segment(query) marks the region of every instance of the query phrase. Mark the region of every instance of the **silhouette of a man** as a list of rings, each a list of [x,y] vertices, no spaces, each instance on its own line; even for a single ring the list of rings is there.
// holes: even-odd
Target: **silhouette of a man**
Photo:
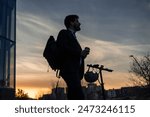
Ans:
[[[83,100],[84,98],[84,94],[82,90],[81,83],[81,79],[83,78],[84,70],[84,60],[89,53],[89,49],[87,46],[83,51],[76,37],[75,33],[78,31],[80,31],[80,22],[78,21],[79,17],[76,15],[69,15],[64,19],[64,23],[66,27],[66,29],[61,30],[58,35],[57,40],[58,48],[60,49],[62,58],[63,60],[62,66],[60,70],[60,74],[66,83],[68,88],[67,93],[67,98],[70,100]]]

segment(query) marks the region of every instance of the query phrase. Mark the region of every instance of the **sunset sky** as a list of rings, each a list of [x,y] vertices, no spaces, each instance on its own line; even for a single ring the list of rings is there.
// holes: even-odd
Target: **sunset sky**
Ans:
[[[49,35],[53,35],[56,39],[58,34],[61,29],[65,28],[63,22],[66,15],[71,14],[76,14],[80,17],[79,20],[81,23],[81,31],[77,33],[77,37],[83,49],[86,46],[90,47],[91,51],[88,57],[85,61],[86,64],[92,64],[97,63],[106,67],[115,70],[111,73],[107,72],[103,72],[105,87],[106,89],[119,88],[127,85],[129,81],[128,80],[130,76],[128,72],[130,68],[130,62],[133,61],[129,57],[130,54],[140,57],[145,55],[149,52],[150,48],[150,0],[17,0],[17,66],[17,87],[22,89],[32,97],[40,93],[48,92],[53,86],[54,88],[58,78],[55,77],[55,72],[51,70],[47,73],[48,66],[47,62],[43,57],[43,51]],[[65,86],[65,82],[61,79],[59,86]],[[81,82],[85,85],[84,81]]]

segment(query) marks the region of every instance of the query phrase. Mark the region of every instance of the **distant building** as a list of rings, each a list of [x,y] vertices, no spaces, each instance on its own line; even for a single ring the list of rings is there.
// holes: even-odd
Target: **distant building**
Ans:
[[[50,94],[45,94],[40,98],[38,99],[43,100],[66,100],[67,98],[67,96],[65,92],[65,88],[59,87],[52,89],[52,93]]]
[[[13,99],[13,96],[11,95],[15,95],[15,88],[16,70],[16,0],[0,0],[0,99]]]
[[[89,83],[87,88],[85,89],[87,90],[85,96],[86,94],[86,99],[89,100],[97,100],[103,98],[101,97],[102,95],[101,87],[96,85],[95,83]]]
[[[107,90],[107,97],[108,99],[115,98],[117,96],[116,91],[115,89],[111,89]]]
[[[122,100],[134,100],[145,99],[143,100],[147,99],[150,99],[150,87],[144,86],[146,87],[139,86],[136,86],[132,87],[122,87],[119,89],[111,89],[107,90],[107,99]]]

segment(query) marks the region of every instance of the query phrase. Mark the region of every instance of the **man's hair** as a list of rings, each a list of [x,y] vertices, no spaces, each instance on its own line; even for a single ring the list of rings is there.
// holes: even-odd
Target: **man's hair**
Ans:
[[[64,23],[67,29],[68,28],[70,27],[70,23],[76,21],[74,20],[79,19],[79,16],[75,15],[69,15],[65,17]]]

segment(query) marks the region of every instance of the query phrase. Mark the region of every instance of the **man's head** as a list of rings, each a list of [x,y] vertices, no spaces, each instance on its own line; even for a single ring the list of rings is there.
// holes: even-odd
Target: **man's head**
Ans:
[[[76,15],[70,15],[66,16],[66,17],[64,21],[64,23],[67,29],[70,28],[74,30],[75,31],[80,31],[80,25],[81,25],[79,21],[78,22],[79,17]]]

